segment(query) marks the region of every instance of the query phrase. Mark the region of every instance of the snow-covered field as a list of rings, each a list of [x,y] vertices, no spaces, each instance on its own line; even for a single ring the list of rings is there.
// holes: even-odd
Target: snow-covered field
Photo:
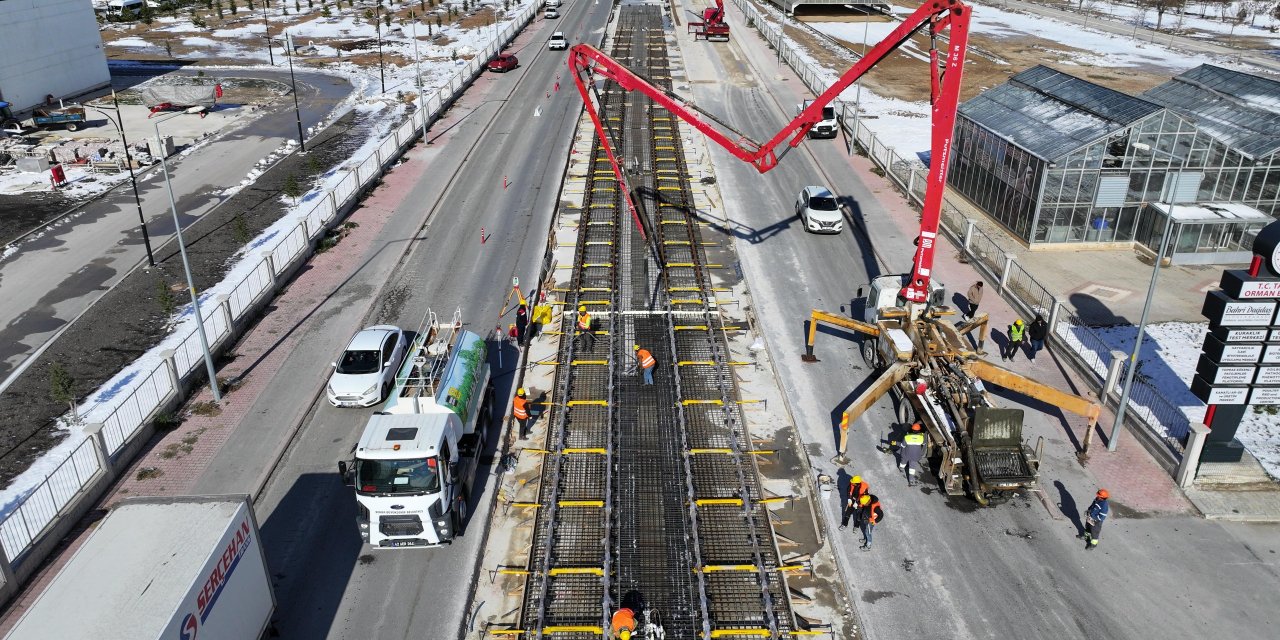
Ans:
[[[1192,423],[1203,423],[1206,406],[1188,390],[1197,365],[1205,335],[1208,329],[1207,324],[1175,322],[1148,325],[1137,375],[1144,376],[1187,416]],[[1273,415],[1257,409],[1250,409],[1237,433],[1237,438],[1256,457],[1273,477],[1280,479],[1280,415]],[[1128,353],[1132,352],[1136,331],[1134,325],[1095,329],[1096,333],[1115,349]]]
[[[1204,63],[1239,66],[1212,56],[1192,54],[1170,48],[1158,39],[1153,43],[1115,35],[1077,25],[1014,11],[994,3],[975,0],[969,3],[974,7],[971,32],[997,38],[1038,38],[1054,42],[1070,43],[1070,48],[1055,54],[1058,63],[1084,66],[1143,67],[1157,66],[1169,70],[1171,76]],[[862,121],[884,143],[910,159],[929,148],[929,128],[921,125],[928,122],[929,106],[926,102],[910,102],[876,95],[864,87],[860,94],[851,88],[842,93],[841,100],[852,103],[857,99],[863,112],[874,117]],[[858,49],[865,40],[870,47],[888,35],[912,9],[894,6],[892,10],[895,22],[814,22],[805,24],[824,34],[852,44]],[[926,60],[928,54],[910,42],[900,50],[916,59]],[[847,68],[826,69],[828,82],[834,82]],[[802,51],[802,56],[815,68],[821,67],[812,55]],[[774,9],[769,19],[774,22],[782,15]],[[971,51],[970,56],[981,55]]]

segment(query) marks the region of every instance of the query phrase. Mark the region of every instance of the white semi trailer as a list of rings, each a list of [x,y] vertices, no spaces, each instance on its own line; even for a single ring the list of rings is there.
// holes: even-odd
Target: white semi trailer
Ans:
[[[353,486],[359,507],[358,526],[363,539],[374,548],[430,547],[450,543],[463,532],[472,485],[493,417],[487,342],[476,334],[462,329],[459,312],[450,324],[442,326],[430,310],[396,379],[395,388],[381,410],[369,419],[350,460],[337,463],[345,482]]]
[[[111,510],[6,636],[7,640],[252,640],[264,637],[276,605],[257,523],[247,495],[138,498],[124,500]]]

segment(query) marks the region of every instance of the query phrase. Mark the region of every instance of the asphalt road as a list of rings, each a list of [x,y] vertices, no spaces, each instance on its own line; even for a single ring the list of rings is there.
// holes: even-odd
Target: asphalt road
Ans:
[[[561,20],[532,23],[513,48],[523,64],[516,72],[485,77],[452,108],[463,115],[430,154],[430,167],[393,214],[362,269],[321,306],[282,370],[323,371],[361,323],[392,322],[413,331],[428,307],[447,319],[457,307],[472,330],[491,333],[514,276],[527,283],[534,280],[546,247],[546,235],[581,103],[565,78],[565,54],[544,49],[551,30],[564,30],[572,42],[599,41],[611,5],[575,0],[563,6]],[[452,546],[438,549],[374,550],[362,546],[355,527],[355,497],[336,475],[335,462],[349,455],[371,410],[337,410],[321,398],[312,407],[256,506],[276,587],[279,631],[284,638],[452,638],[461,627],[493,495],[491,480],[478,490],[466,536]],[[262,437],[233,438],[211,464],[209,472],[197,484],[196,493],[246,491],[268,460],[263,450],[276,440],[291,406],[310,401],[318,391],[310,376],[279,375],[260,399]],[[502,403],[509,396],[514,352],[507,351],[502,370],[495,369],[495,388]],[[350,310],[365,308],[380,290],[383,294],[364,319]],[[483,247],[478,243],[481,226],[490,235]],[[406,241],[412,243],[406,258],[398,261]],[[551,91],[561,75],[561,91]]]
[[[0,262],[0,340],[0,382],[6,378],[24,361],[133,268],[146,260],[133,193],[127,184],[88,205],[70,222],[52,228],[39,238],[20,243],[18,253]],[[240,182],[255,163],[270,153],[286,140],[296,138],[296,122],[291,100],[284,99],[252,116],[253,120],[186,157],[169,159],[169,171],[179,210],[191,224],[225,199],[216,192]],[[298,89],[304,125],[324,119],[351,91],[350,83],[339,77],[310,73],[297,73]],[[153,247],[157,249],[173,235],[172,214],[162,174],[154,170],[137,183]],[[245,70],[235,76],[290,81],[286,71]],[[195,71],[184,70],[171,73],[192,75]]]
[[[1051,509],[1030,495],[993,508],[975,509],[969,498],[948,498],[929,487],[907,489],[892,458],[873,449],[895,420],[887,398],[854,425],[850,447],[855,461],[839,474],[860,473],[885,503],[887,516],[871,553],[857,551],[857,534],[829,530],[867,638],[1033,638],[1270,637],[1279,616],[1269,600],[1280,581],[1274,554],[1280,546],[1280,527],[1259,525],[1224,525],[1192,517],[1153,517],[1136,512],[1114,520],[1101,550],[1085,554],[1074,525],[1096,487],[1074,459],[1074,450],[1057,419],[1027,406],[1027,437],[1047,439],[1042,481]],[[857,288],[877,272],[900,273],[909,267],[911,238],[888,226],[870,198],[870,188],[851,171],[841,141],[808,141],[765,176],[721,151],[712,152],[727,210],[739,238],[738,249],[770,352],[814,469],[836,475],[833,421],[870,375],[850,339],[820,333],[817,364],[802,364],[804,318],[811,307],[846,312]],[[780,70],[771,52],[752,35],[738,35],[730,45],[695,43],[685,49],[697,105],[761,140],[779,129],[805,89],[793,75]],[[839,236],[806,235],[791,211],[796,191],[808,184],[830,185],[849,207],[847,219],[863,218],[870,231],[870,243],[847,231]],[[822,505],[829,528],[839,520],[834,500]],[[731,11],[734,34],[752,33]],[[1016,397],[1002,395],[1002,406],[1023,406]],[[938,272],[937,277],[954,288],[963,285]]]

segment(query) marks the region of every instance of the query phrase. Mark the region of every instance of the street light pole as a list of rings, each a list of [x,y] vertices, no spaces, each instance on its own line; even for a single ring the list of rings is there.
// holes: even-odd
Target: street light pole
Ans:
[[[381,34],[382,21],[380,12],[381,8],[381,0],[378,0],[375,5],[375,23],[376,37],[379,61],[379,69],[381,89],[381,93],[386,93],[384,64]]]
[[[215,403],[221,401],[221,395],[216,376],[216,372],[204,326],[204,320],[200,310],[199,300],[194,283],[182,234],[182,230],[172,186],[167,168],[167,162],[162,148],[159,155],[175,228],[175,234],[179,247],[196,322],[197,331],[203,352],[213,398]],[[183,114],[174,115],[155,122],[156,139],[160,139],[159,123]]]
[[[1192,149],[1189,145],[1186,156],[1182,160],[1181,168],[1170,187],[1168,208],[1164,230],[1154,265],[1149,287],[1141,315],[1134,347],[1129,359],[1127,371],[1114,423],[1108,437],[1107,451],[1117,450],[1117,436],[1123,426],[1147,323],[1165,252],[1170,240],[1173,218],[1173,211],[1177,198],[1178,185],[1183,176]],[[1152,148],[1152,153],[1164,153]]]
[[[145,217],[142,208],[130,148],[123,127],[123,123],[116,94],[113,89],[112,96],[117,118],[112,119],[107,113],[95,107],[85,106],[100,113],[115,125],[125,150],[125,156],[138,215],[149,267],[154,267],[155,263],[153,251],[151,245]]]
[[[301,122],[300,111],[295,76],[292,62],[292,58],[296,50],[293,44],[291,35],[286,30],[284,33],[286,41],[286,55],[288,59],[295,113],[300,151],[300,153],[306,153],[302,123]]]
[[[422,132],[423,142],[427,144],[427,120],[426,107],[427,101],[422,89],[422,74],[421,76],[418,42],[416,30],[417,17],[411,17],[411,28],[413,40],[414,59],[416,84],[420,106],[422,122]]]
[[[269,4],[269,0],[263,0],[263,6],[264,34],[266,41],[270,64],[274,67],[274,59],[271,44],[271,40],[269,32],[269,23],[267,10]]]

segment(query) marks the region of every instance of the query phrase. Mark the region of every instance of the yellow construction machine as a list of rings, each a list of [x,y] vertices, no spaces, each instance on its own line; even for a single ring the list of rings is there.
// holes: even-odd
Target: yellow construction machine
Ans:
[[[925,458],[935,466],[939,482],[949,496],[967,492],[983,505],[987,504],[990,496],[1036,486],[1043,447],[1042,437],[1034,451],[1022,440],[1023,410],[999,408],[983,383],[989,383],[1086,417],[1092,429],[1102,408],[1087,398],[1064,392],[985,361],[982,356],[988,330],[986,313],[955,325],[956,312],[945,304],[945,288],[935,281],[929,281],[929,292],[923,302],[908,302],[901,294],[909,277],[892,275],[874,278],[865,297],[861,287],[857,294],[864,307],[862,320],[819,310],[811,312],[804,361],[816,361],[813,349],[819,323],[835,326],[861,333],[863,358],[879,376],[842,411],[838,463],[845,464],[849,426],[887,393],[895,395],[898,423],[905,425],[919,420],[927,432]]]

